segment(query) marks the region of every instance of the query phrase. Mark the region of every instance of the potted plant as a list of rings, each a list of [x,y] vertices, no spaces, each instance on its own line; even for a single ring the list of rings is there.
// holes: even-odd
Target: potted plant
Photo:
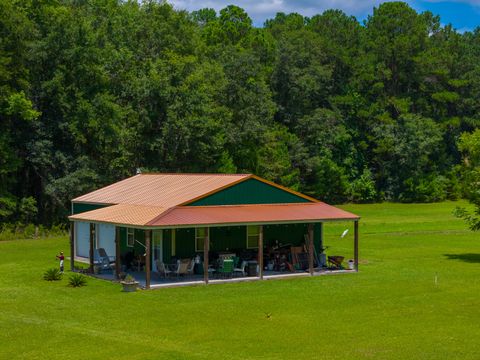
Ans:
[[[348,262],[348,267],[350,270],[354,270],[355,266],[354,261],[353,259],[349,259]]]
[[[135,280],[133,276],[129,275],[127,275],[121,282],[123,289],[124,292],[135,292],[138,286],[139,282]]]

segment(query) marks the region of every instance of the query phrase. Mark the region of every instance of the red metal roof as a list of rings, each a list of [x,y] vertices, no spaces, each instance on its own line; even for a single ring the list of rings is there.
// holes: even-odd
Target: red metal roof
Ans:
[[[69,220],[103,222],[130,226],[151,227],[162,227],[259,223],[276,223],[339,220],[358,220],[358,216],[321,202],[315,199],[249,174],[140,174],[71,200],[71,201],[112,205],[70,216]],[[181,206],[250,178],[256,179],[304,198],[311,201],[310,203],[266,204],[207,206]]]
[[[168,209],[162,207],[121,204],[117,204],[73,215],[69,216],[69,220],[96,222],[102,222],[116,224],[120,224],[142,226],[156,218]]]
[[[321,202],[315,203],[266,204],[222,206],[189,206],[177,207],[160,215],[159,217],[147,223],[146,225],[158,227],[167,226],[210,225],[257,223],[270,223],[314,221],[343,220],[354,220],[359,219],[359,216]]]
[[[356,215],[321,202],[313,203],[267,204],[208,206],[181,206],[172,208],[168,210],[164,208],[120,204],[94,210],[70,216],[69,220],[103,222],[120,225],[132,225],[144,227],[172,227],[197,226],[260,223],[279,223],[340,220],[355,220],[360,218]]]
[[[140,174],[78,197],[72,200],[74,202],[81,202],[105,204],[124,204],[150,206],[157,206],[169,208],[183,203],[214,191],[216,191],[252,176],[248,174]]]

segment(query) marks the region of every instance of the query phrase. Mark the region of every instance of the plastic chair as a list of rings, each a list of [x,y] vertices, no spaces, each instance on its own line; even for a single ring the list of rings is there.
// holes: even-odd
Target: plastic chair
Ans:
[[[94,249],[94,265],[95,265],[99,266],[101,270],[105,270],[110,269],[112,268],[111,264],[115,264],[115,257],[109,257],[106,252],[104,248],[97,248],[99,249]]]
[[[234,271],[234,261],[231,259],[224,259],[221,266],[218,270],[219,277],[220,276],[221,276],[225,278],[227,277],[231,277]]]
[[[245,269],[248,263],[247,261],[242,261],[240,267],[235,266],[234,269],[234,275],[238,273],[240,273],[242,277],[244,277],[246,276],[246,272]]]
[[[187,275],[188,273],[188,269],[191,262],[189,259],[182,259],[178,264],[178,266],[176,272],[177,277],[181,275]]]
[[[158,273],[161,277],[162,274],[164,278],[167,278],[169,274],[173,273],[172,272],[171,270],[167,269],[167,268],[164,263],[158,260],[156,260],[156,262]]]

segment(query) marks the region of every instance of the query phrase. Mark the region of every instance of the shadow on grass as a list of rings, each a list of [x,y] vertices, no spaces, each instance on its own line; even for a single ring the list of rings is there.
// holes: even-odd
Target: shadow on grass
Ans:
[[[466,253],[462,254],[443,254],[450,260],[458,260],[470,263],[480,263],[480,254]]]

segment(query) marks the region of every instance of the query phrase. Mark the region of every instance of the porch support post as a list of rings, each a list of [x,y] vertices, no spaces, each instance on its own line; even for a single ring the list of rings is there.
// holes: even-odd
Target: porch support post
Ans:
[[[359,248],[358,244],[359,240],[359,233],[358,220],[357,220],[355,221],[354,222],[354,268],[356,272],[358,272],[359,256]]]
[[[120,277],[121,265],[120,252],[120,229],[117,225],[115,228],[115,270],[116,278],[119,279]]]
[[[150,230],[146,230],[145,233],[145,242],[146,250],[145,255],[146,256],[145,263],[145,275],[146,283],[145,285],[146,289],[150,289],[151,275],[151,250],[150,252],[151,246],[150,248],[151,242],[151,237],[152,231]]]
[[[309,224],[308,227],[308,251],[309,271],[310,275],[314,276],[314,241],[313,243],[314,237],[314,224]]]
[[[74,269],[74,260],[75,254],[74,249],[74,223],[72,220],[70,223],[70,269],[73,273]]]
[[[209,280],[209,271],[208,273],[209,265],[209,229],[207,226],[206,230],[206,234],[204,240],[204,280],[205,284],[208,284]]]
[[[90,273],[93,273],[94,271],[94,247],[95,229],[95,225],[94,223],[90,223],[90,227],[89,246],[89,269]]]
[[[260,225],[259,228],[259,234],[258,249],[258,253],[259,273],[259,277],[262,281],[263,279],[264,259],[263,252],[263,225]]]

